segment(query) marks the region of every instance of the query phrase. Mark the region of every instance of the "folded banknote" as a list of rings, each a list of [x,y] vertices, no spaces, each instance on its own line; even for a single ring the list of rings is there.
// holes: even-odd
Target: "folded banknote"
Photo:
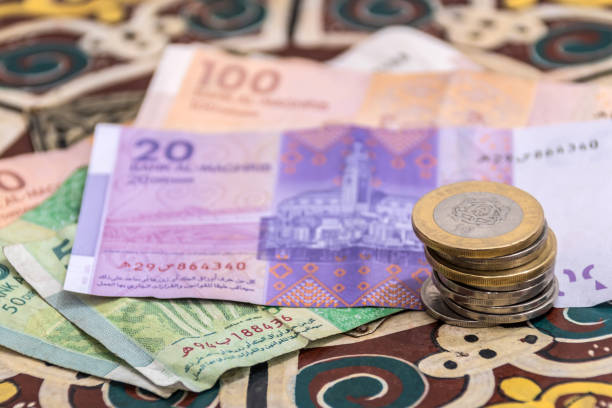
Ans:
[[[97,341],[79,329],[41,298],[35,291],[15,270],[3,254],[0,254],[0,345],[37,359],[92,375],[132,384],[164,397],[169,396],[177,387],[158,387],[110,352]],[[0,244],[4,245],[21,243],[55,237],[55,231],[76,222],[87,170],[83,168],[75,173],[64,182],[54,195],[37,208],[26,213],[18,220],[0,229]],[[61,253],[67,249],[61,245],[53,249],[57,253]]]
[[[192,131],[220,131],[282,129],[318,126],[333,123],[346,123],[390,129],[422,127],[431,125],[509,127],[587,120],[609,117],[612,107],[612,88],[604,86],[568,84],[533,80],[487,72],[462,71],[450,73],[424,73],[414,74],[370,73],[334,68],[321,64],[296,59],[250,58],[234,56],[200,45],[171,45],[166,48],[137,118],[136,125],[149,128],[165,128]]]
[[[570,211],[584,212],[573,191],[588,191],[592,197],[607,191],[583,168],[585,163],[607,165],[597,159],[608,150],[607,122],[513,129],[462,128],[418,129],[399,131],[338,126],[283,132],[216,134],[197,134],[103,125],[98,126],[76,240],[64,287],[69,291],[106,296],[225,299],[273,306],[330,307],[382,306],[420,309],[418,290],[430,271],[411,224],[412,205],[426,192],[442,184],[469,179],[487,179],[516,184],[535,195],[545,206],[551,227],[558,232],[561,250],[558,259],[560,280],[566,270],[582,270],[592,263],[604,268],[605,238],[590,251],[572,244],[575,217],[562,216]],[[603,272],[592,294],[569,284],[558,302],[563,306],[594,305],[611,298],[607,288],[612,284]],[[580,224],[591,227],[582,236],[602,233],[607,223],[584,217]],[[551,170],[560,184],[552,189]]]
[[[7,247],[5,252],[11,263],[45,300],[75,324],[156,384],[183,388],[194,391],[202,391],[212,387],[222,373],[232,368],[250,366],[304,347],[311,341],[343,332],[398,311],[390,308],[354,308],[350,309],[262,307],[231,302],[205,301],[195,299],[177,300],[161,300],[126,298],[109,299],[75,294],[61,290],[76,230],[76,224],[57,232],[55,237],[46,240]]]

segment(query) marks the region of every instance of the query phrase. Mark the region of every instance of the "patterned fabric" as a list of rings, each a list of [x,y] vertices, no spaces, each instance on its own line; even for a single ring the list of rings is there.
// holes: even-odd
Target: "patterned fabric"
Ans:
[[[88,135],[97,122],[126,122],[134,117],[163,46],[169,42],[210,41],[245,51],[264,50],[287,56],[299,56],[322,60],[330,58],[371,31],[388,24],[409,24],[451,42],[478,62],[494,70],[530,76],[545,74],[558,79],[584,81],[608,81],[612,48],[612,14],[607,0],[504,0],[494,1],[440,0],[301,0],[87,0],[79,1],[19,0],[0,2],[0,147],[6,156],[37,149],[44,150],[69,145]],[[421,312],[406,312],[315,344],[309,348],[251,368],[229,371],[214,388],[200,395],[178,392],[165,401],[131,386],[109,382],[26,358],[7,350],[0,350],[0,407],[30,408],[39,407],[281,407],[438,406],[446,404],[459,407],[489,405],[501,407],[612,406],[612,304],[606,303],[593,308],[556,309],[545,317],[525,325],[480,329],[463,329],[437,323]]]
[[[13,407],[63,406],[81,407],[259,407],[263,406],[278,407],[374,407],[439,406],[474,407],[478,406],[511,407],[605,407],[612,403],[612,304],[606,303],[593,308],[559,309],[527,324],[481,329],[460,328],[436,322],[423,312],[406,312],[342,335],[320,341],[309,348],[256,366],[227,373],[215,388],[200,394],[177,392],[166,401],[130,386],[101,380],[47,365],[6,351],[0,352],[0,406]]]

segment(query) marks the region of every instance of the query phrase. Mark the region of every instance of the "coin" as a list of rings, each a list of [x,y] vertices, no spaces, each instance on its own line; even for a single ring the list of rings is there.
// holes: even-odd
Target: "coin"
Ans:
[[[452,280],[481,289],[495,290],[499,287],[507,287],[533,278],[543,273],[553,267],[556,254],[556,238],[551,229],[548,233],[548,235],[544,250],[536,259],[520,267],[494,271],[482,271],[456,267],[447,264],[437,255],[425,248],[425,254],[428,261],[437,272]]]
[[[443,275],[434,270],[439,280],[450,289],[457,293],[484,299],[488,299],[487,295],[481,296],[479,295],[491,292],[489,293],[497,293],[512,292],[532,287],[546,279],[551,277],[554,273],[554,269],[552,266],[550,269],[545,271],[541,274],[531,279],[521,282],[513,283],[507,286],[496,287],[494,291],[489,291],[485,289],[474,287],[450,280]]]
[[[544,298],[542,302],[536,307],[529,310],[516,313],[504,314],[496,314],[474,311],[461,306],[449,299],[443,299],[449,308],[468,319],[490,324],[505,324],[523,322],[541,315],[545,313],[551,308],[558,293],[558,284],[556,278],[552,280],[552,291],[548,291],[542,295]]]
[[[545,288],[527,300],[515,304],[505,305],[496,305],[490,306],[488,305],[468,304],[452,299],[457,304],[473,311],[500,315],[518,313],[528,311],[538,307],[546,302],[552,294],[554,290],[554,282],[551,280]]]
[[[516,304],[532,298],[544,290],[550,283],[554,276],[552,269],[550,272],[545,274],[541,280],[532,286],[514,291],[485,291],[458,284],[448,280],[434,271],[432,274],[432,279],[434,284],[442,295],[449,298],[457,303],[473,309],[478,310],[470,306],[503,306]]]
[[[412,214],[412,223],[415,234],[429,247],[453,256],[468,258],[488,258],[508,255],[519,251],[531,245],[541,235],[545,225],[544,213],[541,206],[536,199],[529,194],[515,187],[500,183],[477,181],[469,181],[443,186],[426,194],[415,204]]]
[[[422,301],[425,306],[428,313],[436,319],[444,321],[446,323],[457,326],[470,328],[489,327],[493,326],[495,324],[489,324],[469,319],[467,319],[451,310],[443,300],[438,290],[434,285],[430,277],[423,284],[421,288],[421,295]]]
[[[479,270],[499,270],[513,268],[526,264],[535,259],[541,254],[544,249],[549,229],[545,228],[541,234],[533,244],[515,253],[503,256],[490,258],[468,258],[454,257],[442,252],[436,252],[437,255],[454,265],[464,268]]]

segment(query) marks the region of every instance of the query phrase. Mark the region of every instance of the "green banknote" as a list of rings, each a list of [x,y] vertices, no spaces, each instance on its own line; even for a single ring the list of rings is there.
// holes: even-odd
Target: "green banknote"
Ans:
[[[171,387],[165,388],[154,385],[146,378],[109,351],[97,341],[78,328],[41,298],[34,290],[14,269],[4,255],[0,252],[0,344],[23,354],[58,365],[93,375],[132,384],[149,390],[162,396],[169,396],[175,388]],[[72,175],[50,199],[36,209],[23,215],[21,219],[0,230],[0,245],[6,245],[51,238],[55,236],[55,231],[76,221],[87,169],[81,169]]]
[[[21,243],[3,248],[5,254],[18,273],[29,282],[44,299],[66,317],[157,385],[167,387],[178,387],[200,392],[212,387],[223,372],[235,367],[249,366],[304,347],[311,341],[346,331],[373,320],[395,313],[399,309],[371,308],[312,308],[308,309],[267,307],[229,302],[184,299],[178,300],[159,300],[136,298],[107,298],[79,295],[61,290],[75,234],[78,209],[74,208],[73,200],[66,201],[57,194],[42,206],[24,216],[14,233],[23,236],[28,228],[42,239],[37,241],[13,240]],[[64,200],[58,206],[53,200]],[[1,236],[6,240],[10,234]]]

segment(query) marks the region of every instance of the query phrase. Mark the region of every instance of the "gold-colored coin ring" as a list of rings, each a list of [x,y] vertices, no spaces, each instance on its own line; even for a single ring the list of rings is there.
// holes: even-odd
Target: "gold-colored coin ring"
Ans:
[[[427,246],[450,255],[465,258],[488,258],[508,255],[519,251],[531,245],[541,234],[545,226],[543,209],[536,199],[529,194],[515,187],[500,183],[480,181],[469,181],[443,186],[424,195],[414,206],[412,216],[413,229],[418,238]],[[508,232],[497,236],[485,238],[476,238],[464,237],[448,232],[437,224],[434,218],[434,212],[437,206],[448,198],[456,195],[471,192],[477,193],[482,192],[501,195],[515,202],[521,209],[523,216],[517,227]]]
[[[488,258],[466,258],[454,257],[442,252],[438,252],[434,250],[438,256],[442,258],[456,266],[463,268],[479,270],[500,270],[514,268],[529,263],[538,257],[544,250],[549,228],[545,228],[540,236],[529,246],[513,254],[498,257]]]
[[[488,299],[487,293],[502,294],[506,292],[513,292],[518,291],[532,287],[537,284],[538,284],[554,275],[554,268],[550,268],[542,273],[526,281],[513,283],[507,286],[501,286],[497,287],[493,290],[479,288],[450,280],[440,273],[435,270],[433,270],[439,280],[446,286],[453,291],[457,293],[475,297],[481,299]]]
[[[425,248],[425,254],[428,261],[435,270],[449,279],[464,284],[487,290],[497,290],[498,287],[506,287],[518,283],[526,281],[539,275],[551,268],[554,264],[556,253],[556,238],[553,232],[549,231],[548,237],[543,253],[537,258],[531,262],[520,267],[497,271],[482,271],[460,268],[449,265]]]
[[[462,305],[469,307],[469,305],[484,306],[506,306],[522,302],[532,298],[543,291],[550,283],[554,276],[551,269],[550,273],[543,275],[544,279],[541,279],[533,286],[513,291],[485,291],[477,289],[469,289],[464,286],[451,282],[455,286],[449,286],[444,282],[449,282],[445,277],[439,276],[436,272],[432,273],[432,279],[434,284],[443,295]],[[461,292],[452,289],[455,288],[460,288]]]
[[[554,301],[558,294],[558,284],[555,278],[552,283],[553,287],[553,292],[546,298],[545,302],[533,309],[521,312],[509,314],[495,314],[472,311],[461,306],[449,299],[444,299],[447,306],[458,314],[463,316],[468,319],[490,324],[507,324],[523,322],[542,315],[552,308]]]
[[[475,328],[490,327],[495,325],[493,324],[489,324],[469,319],[467,319],[451,310],[445,303],[436,287],[432,283],[431,278],[428,278],[423,284],[420,291],[422,303],[424,304],[427,313],[435,319],[442,321],[448,324],[460,327]]]
[[[522,302],[510,305],[497,305],[489,306],[465,303],[456,299],[452,299],[456,304],[472,311],[501,315],[525,312],[533,309],[545,303],[550,297],[554,291],[554,279],[548,283],[548,285],[534,296]]]

